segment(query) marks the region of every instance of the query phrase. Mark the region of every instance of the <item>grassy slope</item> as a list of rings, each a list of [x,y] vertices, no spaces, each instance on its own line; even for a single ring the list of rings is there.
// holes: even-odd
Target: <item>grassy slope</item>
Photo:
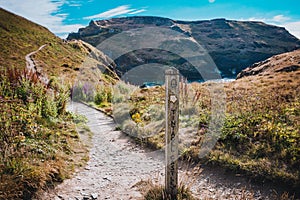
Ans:
[[[228,115],[223,132],[223,136],[215,152],[212,153],[213,160],[226,165],[232,168],[244,171],[254,176],[267,178],[275,181],[279,181],[298,188],[300,184],[300,173],[299,169],[300,161],[300,69],[289,70],[291,65],[298,65],[300,60],[300,50],[271,57],[266,64],[261,64],[253,70],[260,69],[262,65],[267,65],[263,71],[253,76],[244,77],[226,85],[227,97]]]
[[[58,75],[68,81],[72,80],[77,74],[78,68],[80,67],[87,55],[87,50],[77,43],[67,44],[46,29],[23,18],[15,15],[0,8],[0,42],[1,46],[0,57],[0,103],[1,101],[0,117],[0,199],[30,199],[37,191],[46,187],[57,181],[61,181],[70,175],[75,166],[81,165],[86,158],[84,154],[74,154],[75,151],[83,152],[79,148],[84,149],[79,139],[73,121],[72,123],[73,116],[65,112],[65,108],[69,95],[69,88],[56,81],[52,82],[49,89],[38,81],[37,75],[26,71],[25,55],[36,50],[42,45],[47,44],[45,48],[34,56],[34,60],[42,70],[42,72],[46,72],[49,78]]]
[[[50,76],[60,75],[67,72],[69,77],[73,77],[76,72],[74,69],[78,68],[81,63],[83,63],[87,54],[76,46],[64,43],[63,41],[45,28],[29,21],[21,17],[17,16],[2,9],[0,9],[0,41],[1,45],[0,58],[0,66],[5,68],[14,66],[18,68],[26,66],[25,60],[25,56],[29,53],[36,50],[41,46],[45,44],[47,45],[43,50],[34,56],[35,59],[39,67],[42,67],[44,72],[45,72]],[[61,67],[66,65],[66,68]]]

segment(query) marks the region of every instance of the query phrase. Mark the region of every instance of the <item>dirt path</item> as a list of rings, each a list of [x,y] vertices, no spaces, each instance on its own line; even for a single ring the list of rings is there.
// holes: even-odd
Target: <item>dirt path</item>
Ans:
[[[31,70],[33,72],[37,72],[39,73],[40,75],[39,77],[42,82],[46,84],[50,81],[48,79],[45,75],[41,76],[41,74],[41,73],[38,72],[37,68],[36,64],[33,58],[31,57],[35,54],[43,49],[46,45],[45,43],[44,45],[43,45],[37,50],[30,53],[25,56],[26,64],[27,69]]]
[[[73,103],[70,110],[86,116],[88,120],[87,124],[92,132],[94,133],[92,140],[93,145],[90,152],[90,158],[85,169],[76,174],[74,178],[67,180],[56,188],[53,194],[48,194],[48,197],[44,197],[44,199],[92,199],[92,197],[100,199],[136,199],[142,196],[137,190],[131,187],[136,183],[142,179],[148,179],[152,175],[159,173],[163,168],[162,165],[163,163],[159,157],[153,156],[152,157],[136,146],[131,139],[125,136],[119,131],[115,131],[115,125],[112,119],[97,111],[82,104]]]
[[[72,111],[86,116],[88,120],[88,126],[93,133],[92,142],[93,145],[90,151],[90,159],[84,169],[76,173],[72,179],[66,180],[52,191],[44,195],[41,199],[67,200],[100,199],[111,199],[115,200],[140,199],[142,197],[135,184],[141,180],[155,179],[162,183],[164,178],[164,157],[162,152],[148,152],[135,144],[131,139],[119,131],[115,131],[115,125],[113,120],[102,113],[85,105],[77,103],[72,103],[68,109]],[[197,199],[242,199],[242,197],[253,197],[249,199],[273,199],[267,196],[271,193],[272,188],[262,183],[253,185],[245,178],[233,174],[229,174],[222,170],[205,166],[201,166],[202,173],[198,176],[199,169],[181,165],[179,173],[180,175],[180,180],[185,180],[185,184],[190,183],[192,191]]]

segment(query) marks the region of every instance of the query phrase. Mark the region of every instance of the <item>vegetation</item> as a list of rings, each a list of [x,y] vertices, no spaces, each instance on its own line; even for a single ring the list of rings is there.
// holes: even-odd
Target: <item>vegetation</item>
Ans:
[[[81,163],[73,163],[71,157],[73,153],[73,145],[79,143],[78,135],[72,122],[72,115],[66,112],[65,108],[68,98],[68,90],[58,85],[50,85],[48,88],[39,81],[36,74],[25,70],[11,68],[1,73],[0,78],[0,98],[1,104],[0,113],[0,147],[1,151],[0,158],[0,199],[29,199],[39,190],[58,181],[61,181],[68,177],[74,166]],[[59,89],[54,91],[54,87]]]
[[[0,133],[0,199],[30,199],[36,192],[68,177],[76,166],[81,166],[87,159],[86,151],[82,153],[74,154],[77,149],[86,149],[78,138],[73,121],[80,122],[79,118],[66,112],[65,107],[70,94],[69,86],[77,75],[79,69],[87,54],[86,50],[76,43],[66,43],[46,29],[23,18],[10,13],[0,8],[0,41],[1,45],[0,60]],[[47,44],[43,49],[32,56],[38,68],[38,73],[30,72],[23,68],[26,66],[25,57],[28,53],[35,51],[43,44]],[[39,81],[39,72],[49,77],[49,84],[45,85]]]
[[[224,89],[226,93],[226,111],[220,137],[216,145],[209,155],[204,158],[200,159],[199,155],[201,150],[205,134],[208,134],[211,117],[211,94],[208,88],[217,86],[221,83],[187,84],[182,88],[181,100],[180,131],[180,152],[183,158],[195,161],[203,161],[225,167],[232,170],[245,173],[254,178],[259,178],[282,182],[287,186],[293,186],[288,189],[300,187],[299,164],[300,158],[300,101],[299,97],[300,91],[297,72],[277,74],[275,78],[271,76],[260,76],[250,77],[224,84]],[[114,95],[124,97],[117,97],[118,101],[113,102],[115,120],[123,131],[136,138],[140,142],[156,149],[161,149],[164,145],[164,87],[156,87],[143,89],[119,83],[114,91]]]
[[[163,186],[157,186],[153,185],[145,195],[145,197],[144,195],[145,200],[165,200],[170,199],[167,194]],[[182,185],[182,186],[178,188],[178,194],[177,196],[178,200],[194,200],[194,199],[190,191]]]
[[[242,171],[254,177],[265,178],[275,181],[280,181],[291,186],[298,187],[300,182],[299,170],[300,152],[300,132],[299,125],[300,113],[299,84],[297,79],[292,80],[286,79],[287,74],[276,76],[276,79],[268,79],[261,77],[250,78],[237,81],[226,85],[227,97],[227,109],[225,121],[222,131],[222,135],[215,148],[211,153],[208,158],[210,162],[231,168],[238,171]],[[190,155],[197,155],[198,148],[190,148]],[[200,98],[200,105],[208,105]],[[200,144],[196,142],[195,145]]]
[[[97,84],[89,82],[79,82],[75,84],[74,84],[72,88],[71,89],[72,92],[71,97],[73,101],[84,102],[88,103],[92,106],[103,111],[104,112],[108,115],[112,115],[112,103],[113,99],[112,92],[112,87],[111,82],[109,82]]]
[[[0,8],[0,41],[1,45],[0,60],[0,64],[1,68],[9,68],[13,66],[17,68],[22,68],[26,65],[25,56],[31,52],[35,51],[43,45],[47,45],[43,49],[32,56],[34,59],[38,69],[42,73],[47,75],[49,79],[59,76],[64,78],[65,84],[69,84],[77,75],[79,69],[88,54],[87,53],[83,46],[75,42],[71,43],[67,43],[57,37],[47,29],[41,26],[6,11]]]
[[[145,200],[167,200],[171,199],[168,197],[168,195],[165,190],[165,187],[156,183],[155,184],[152,180],[148,180],[146,181],[141,181],[136,184],[136,185],[143,195]],[[178,185],[178,192],[177,196],[178,200],[193,200],[195,199],[192,194],[189,188],[189,187],[182,183]]]

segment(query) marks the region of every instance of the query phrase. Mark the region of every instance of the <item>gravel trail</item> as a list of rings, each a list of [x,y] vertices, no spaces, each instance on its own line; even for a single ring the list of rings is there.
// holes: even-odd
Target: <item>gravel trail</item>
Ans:
[[[38,71],[36,64],[36,63],[32,57],[35,54],[42,50],[46,45],[45,43],[44,45],[40,46],[37,50],[30,53],[25,56],[26,64],[26,66],[29,71],[36,72],[39,74],[39,78],[43,83],[47,84],[49,81],[47,77],[43,74],[39,72]]]
[[[72,103],[69,110],[86,116],[88,120],[87,125],[93,133],[92,141],[93,145],[90,152],[90,159],[88,162],[86,167],[73,178],[65,181],[56,188],[53,194],[48,194],[48,198],[44,199],[94,199],[137,199],[141,197],[141,195],[134,186],[135,184],[143,179],[148,179],[151,175],[158,174],[163,168],[163,163],[159,156],[152,156],[136,146],[132,140],[119,131],[115,131],[115,124],[113,119],[94,109],[82,104],[76,103]]]
[[[88,121],[87,125],[93,133],[92,140],[92,146],[90,152],[90,159],[84,169],[76,173],[73,178],[66,180],[51,191],[46,193],[41,199],[67,200],[110,199],[117,200],[138,199],[142,199],[142,196],[135,184],[142,180],[154,179],[163,184],[164,176],[164,154],[161,152],[153,152],[144,149],[139,146],[130,138],[119,131],[115,131],[116,127],[113,119],[94,109],[79,103],[72,103],[69,107],[70,111],[87,116]],[[184,180],[184,184],[189,184],[194,195],[198,199],[243,199],[273,199],[269,196],[273,191],[272,186],[263,183],[255,184],[250,183],[248,179],[235,174],[229,173],[224,170],[207,166],[195,167],[180,165],[179,169],[179,180]]]

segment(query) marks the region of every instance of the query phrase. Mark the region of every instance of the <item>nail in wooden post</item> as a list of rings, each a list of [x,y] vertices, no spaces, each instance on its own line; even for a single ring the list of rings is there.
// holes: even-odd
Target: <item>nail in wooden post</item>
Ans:
[[[179,118],[179,84],[180,86],[179,77],[179,71],[173,67],[166,70],[165,73],[166,98],[166,126],[165,135],[166,143],[165,154],[166,158],[165,179],[165,188],[168,195],[168,199],[177,200],[178,176],[178,140]]]

